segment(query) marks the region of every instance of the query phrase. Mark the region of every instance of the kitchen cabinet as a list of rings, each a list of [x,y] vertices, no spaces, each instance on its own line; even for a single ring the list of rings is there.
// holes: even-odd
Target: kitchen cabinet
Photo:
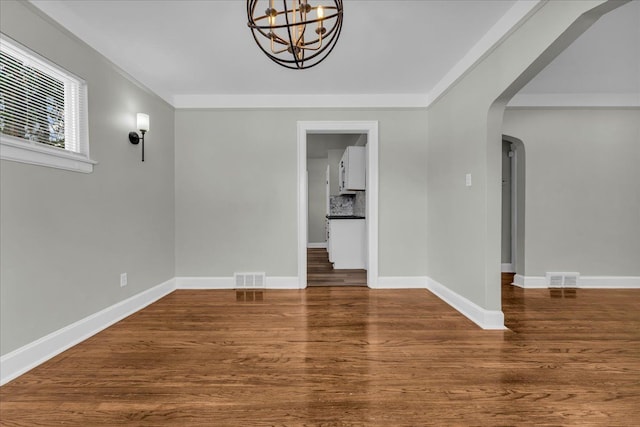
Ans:
[[[359,146],[350,146],[346,148],[339,165],[339,194],[354,194],[354,190],[365,190],[366,182],[365,159],[366,155],[365,151],[365,147]]]
[[[334,263],[334,269],[366,269],[366,223],[365,219],[355,219],[349,218],[337,219],[329,218],[328,246],[329,260]]]
[[[326,201],[326,215],[330,215],[330,200],[331,192],[330,194],[331,173],[331,166],[327,164],[326,173],[326,193],[325,191],[326,198],[325,203]]]
[[[330,232],[330,220],[326,218],[325,227],[325,235],[327,247],[329,262],[333,262],[331,253]]]

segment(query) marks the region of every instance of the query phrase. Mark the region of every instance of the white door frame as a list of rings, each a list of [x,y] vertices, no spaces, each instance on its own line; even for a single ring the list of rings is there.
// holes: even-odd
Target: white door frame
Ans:
[[[510,179],[511,185],[511,208],[510,212],[511,218],[511,258],[512,272],[516,272],[517,259],[518,231],[518,186],[519,182],[517,177],[518,175],[518,165],[516,151],[516,147],[514,143],[510,143],[511,147],[511,152],[513,152],[510,159],[511,163],[511,169],[510,167],[511,175]]]
[[[378,121],[297,121],[298,165],[298,278],[300,288],[307,288],[307,231],[308,215],[307,194],[308,190],[306,177],[307,169],[307,134],[367,134],[368,155],[366,169],[366,209],[367,239],[367,285],[371,288],[377,287],[378,279]]]
[[[513,272],[519,274],[525,274],[522,270],[525,258],[524,255],[523,241],[518,238],[519,234],[524,236],[524,212],[520,212],[518,206],[519,199],[523,199],[525,195],[525,179],[523,174],[521,179],[519,177],[524,171],[526,161],[523,141],[513,136],[502,134],[502,141],[510,143],[514,154],[511,158],[511,256],[511,263],[513,267]],[[516,267],[521,264],[521,271]]]

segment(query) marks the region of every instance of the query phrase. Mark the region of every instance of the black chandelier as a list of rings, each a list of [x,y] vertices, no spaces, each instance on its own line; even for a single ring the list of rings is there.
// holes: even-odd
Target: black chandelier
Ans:
[[[248,25],[252,31],[253,36],[260,49],[273,61],[285,67],[292,69],[304,69],[312,67],[323,61],[334,48],[341,31],[343,19],[343,0],[247,0]],[[264,14],[256,13],[259,4],[265,7]],[[277,9],[275,3],[282,4],[282,9]]]

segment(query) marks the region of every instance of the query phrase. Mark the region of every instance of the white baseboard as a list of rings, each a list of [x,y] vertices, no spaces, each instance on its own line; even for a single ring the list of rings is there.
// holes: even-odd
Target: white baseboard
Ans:
[[[233,276],[228,277],[176,277],[176,289],[206,289],[210,290],[217,289],[235,289],[235,284]]]
[[[236,287],[233,277],[176,277],[176,289],[207,289],[211,290],[220,289],[235,289]],[[266,289],[301,289],[297,276],[266,276]]]
[[[429,278],[428,290],[430,291],[465,316],[484,329],[498,330],[502,330],[506,329],[504,325],[504,316],[502,310],[487,310],[479,306],[473,302],[453,291],[433,279]]]
[[[548,288],[547,280],[545,276],[525,276],[517,274],[514,277],[514,285],[522,288],[531,289],[535,289]]]
[[[1,357],[0,362],[0,385],[4,384],[115,323],[147,306],[177,289],[235,289],[233,277],[176,277],[161,284],[52,333]],[[427,276],[406,276],[402,277],[379,277],[375,289],[406,289],[410,288],[427,289],[465,316],[484,329],[505,329],[503,313],[499,310],[486,310]],[[640,288],[640,277],[581,277],[581,287]],[[267,289],[301,289],[297,276],[266,277]],[[514,284],[527,287],[544,282],[545,277],[526,277],[517,274],[514,279]]]
[[[177,289],[235,289],[234,277],[176,277],[89,316],[43,337],[5,355],[0,358],[0,385],[3,385],[77,344],[83,341],[117,322],[149,305]],[[267,277],[267,289],[299,289],[298,276],[290,277]]]
[[[83,341],[119,321],[151,304],[175,290],[175,280],[171,279],[165,282],[71,324],[0,357],[0,385],[3,385],[75,345]]]
[[[595,289],[636,289],[640,288],[640,276],[580,276],[578,279],[578,288]]]
[[[266,276],[266,285],[267,289],[302,289],[299,282],[298,276]]]
[[[318,243],[309,243],[307,244],[307,248],[327,248],[327,243],[325,242],[320,242]]]
[[[428,283],[428,277],[424,276],[402,276],[394,277],[388,276],[390,277],[378,277],[377,285],[374,287],[377,289],[410,289],[412,288],[427,289]]]
[[[579,276],[577,280],[577,288],[590,289],[640,289],[640,276]],[[545,276],[529,276],[515,275],[513,284],[520,287],[528,289],[540,289],[549,288],[547,280]]]
[[[501,272],[510,273],[514,273],[515,271],[515,269],[512,263],[502,263],[501,266]]]
[[[405,289],[412,288],[427,289],[462,314],[484,329],[497,329],[501,330],[506,329],[504,325],[504,316],[501,310],[487,310],[483,308],[432,279],[426,276],[406,276],[402,277],[379,277],[376,289]]]

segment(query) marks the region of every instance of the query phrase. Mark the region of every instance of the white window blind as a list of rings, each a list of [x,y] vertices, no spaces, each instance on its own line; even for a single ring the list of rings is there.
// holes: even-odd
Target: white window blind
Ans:
[[[0,135],[2,139],[2,158],[5,159],[86,172],[91,172],[94,162],[89,159],[87,87],[85,81],[3,35],[0,40]]]

